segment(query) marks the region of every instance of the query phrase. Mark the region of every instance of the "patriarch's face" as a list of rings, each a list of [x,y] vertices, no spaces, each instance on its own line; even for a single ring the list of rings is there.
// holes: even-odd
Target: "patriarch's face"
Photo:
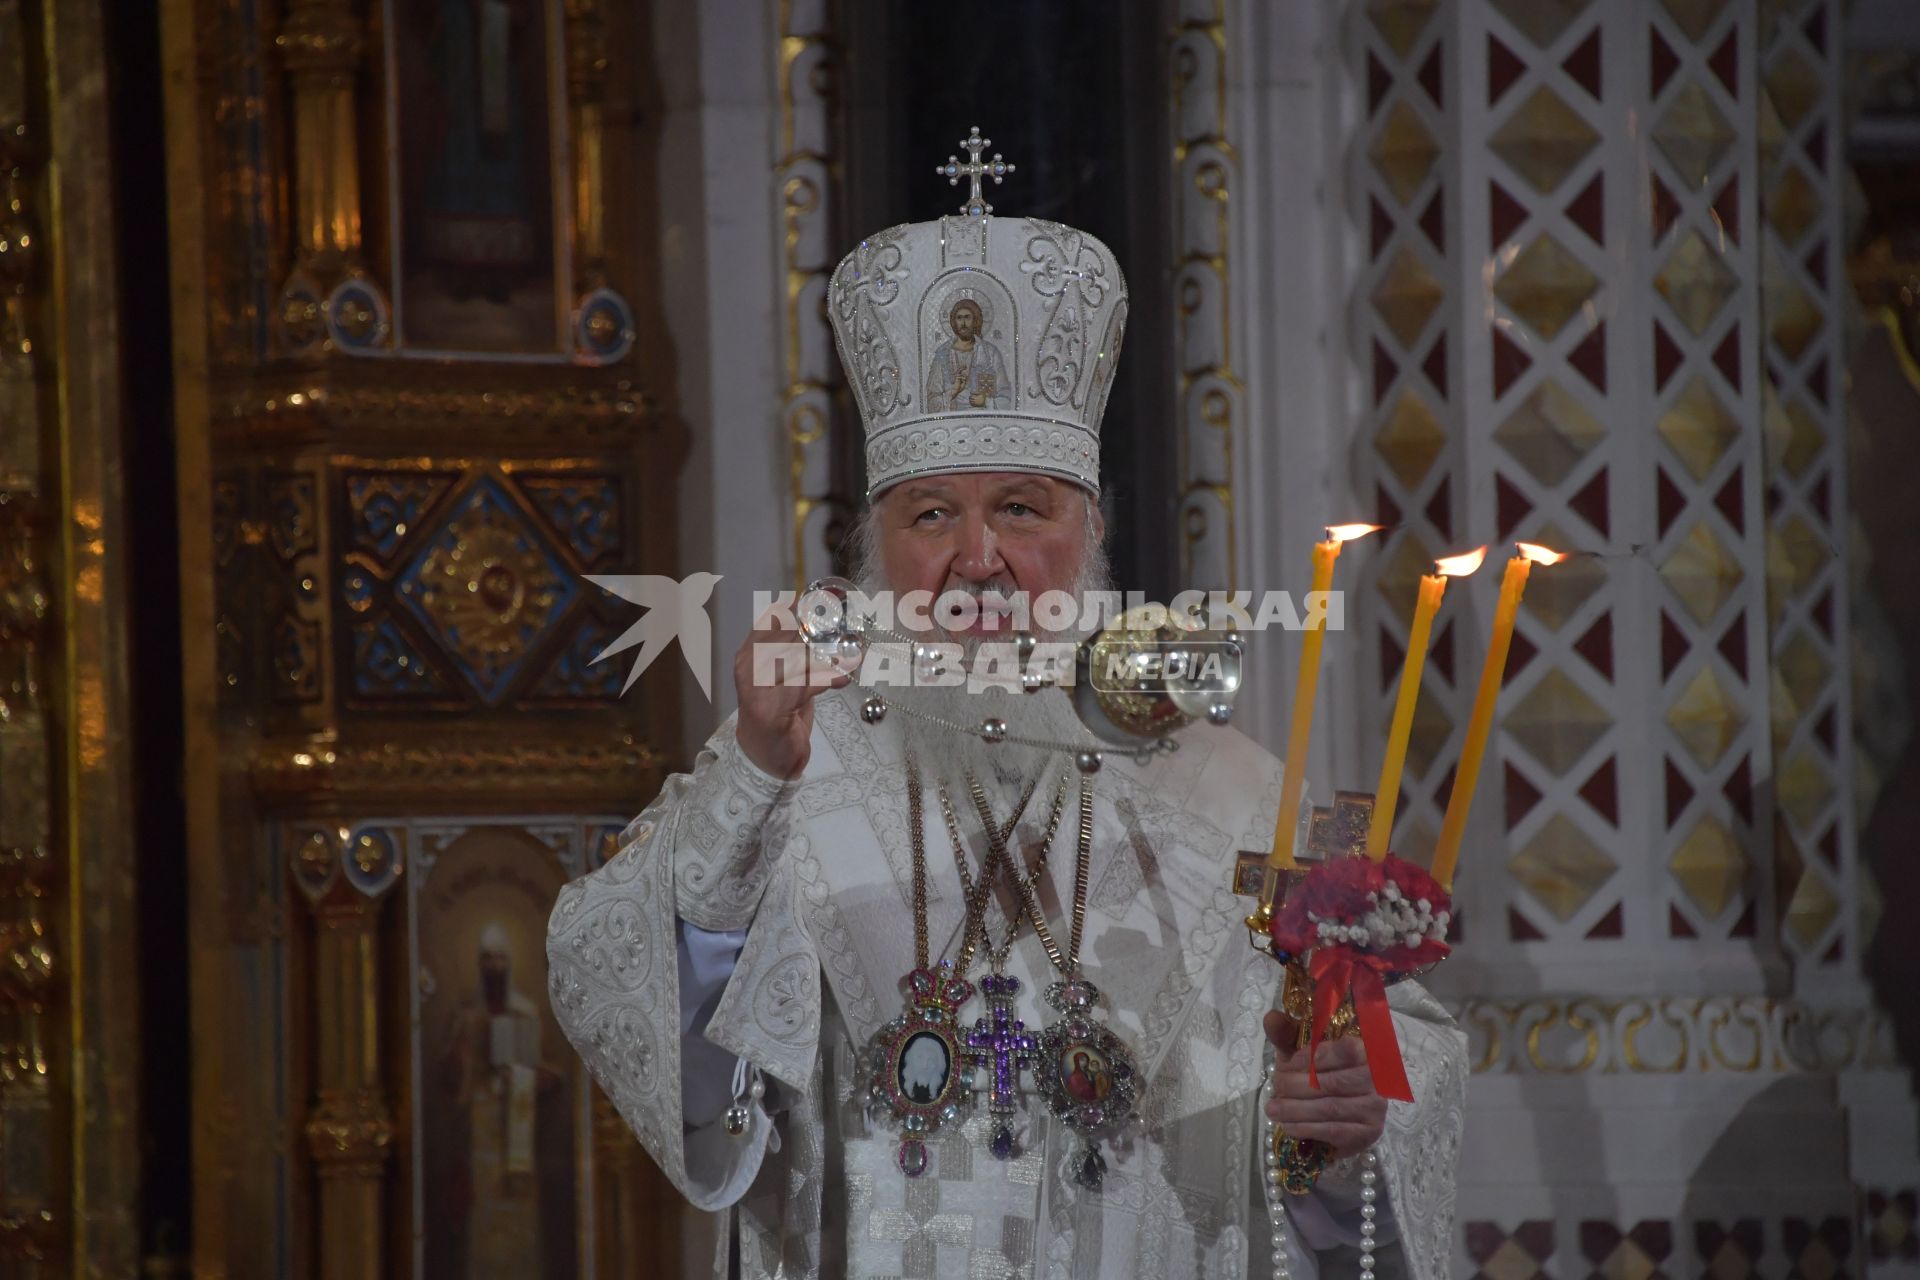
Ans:
[[[955,589],[976,595],[982,605],[971,625],[953,629],[957,635],[1006,637],[1010,609],[996,602],[1021,591],[1032,601],[1048,591],[1072,592],[1090,550],[1089,536],[1098,539],[1104,531],[1097,508],[1089,513],[1090,496],[1071,483],[1035,474],[1004,472],[939,476],[904,481],[880,497],[877,504],[880,558],[886,586],[899,595],[921,589],[936,598]]]

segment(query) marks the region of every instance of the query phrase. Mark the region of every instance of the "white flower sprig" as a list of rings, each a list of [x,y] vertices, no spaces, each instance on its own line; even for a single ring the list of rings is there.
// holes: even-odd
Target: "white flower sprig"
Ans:
[[[1407,900],[1395,883],[1388,882],[1381,891],[1368,893],[1370,910],[1357,921],[1350,923],[1309,914],[1307,918],[1315,924],[1318,938],[1322,944],[1346,944],[1381,953],[1397,947],[1414,947],[1425,941],[1444,942],[1451,916],[1449,911],[1434,911],[1428,899]]]

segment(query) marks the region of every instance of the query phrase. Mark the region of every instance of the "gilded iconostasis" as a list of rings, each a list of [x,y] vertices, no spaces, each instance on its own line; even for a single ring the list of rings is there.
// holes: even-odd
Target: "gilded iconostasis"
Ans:
[[[9,897],[7,1067],[0,1084],[7,1274],[574,1276],[633,1274],[657,1192],[560,1037],[545,999],[544,920],[560,884],[597,864],[679,751],[677,689],[591,662],[625,622],[587,576],[671,567],[681,429],[664,407],[646,136],[651,34],[630,7],[534,0],[0,6],[12,220],[7,225],[8,697],[4,745]]]

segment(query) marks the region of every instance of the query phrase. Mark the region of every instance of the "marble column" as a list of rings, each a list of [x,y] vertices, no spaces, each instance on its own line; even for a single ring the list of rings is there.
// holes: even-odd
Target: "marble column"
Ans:
[[[1343,310],[1345,225],[1341,152],[1345,103],[1335,4],[1271,5],[1248,0],[1172,0],[1168,51],[1174,281],[1172,326],[1181,540],[1177,579],[1182,589],[1305,590],[1310,548],[1327,522],[1361,518],[1359,504],[1345,495],[1345,440],[1329,424],[1340,421],[1348,395]],[[1247,689],[1234,723],[1276,751],[1283,745],[1300,635],[1274,630],[1251,639]],[[1333,661],[1324,670],[1311,766],[1313,778],[1349,777],[1358,766],[1360,740],[1351,731],[1351,665]],[[1355,551],[1342,568],[1342,582],[1365,551]]]
[[[697,6],[658,5],[652,20],[663,111],[657,180],[664,306],[677,376],[677,406],[689,430],[690,451],[682,476],[678,560],[684,572],[703,570],[724,575],[712,598],[713,702],[687,681],[682,718],[690,746],[703,740],[732,705],[731,657],[752,623],[752,592],[786,585],[797,573],[791,559],[789,462],[782,412],[786,382],[781,333],[780,215],[773,161],[782,149],[776,75],[784,56],[778,0],[725,0]]]

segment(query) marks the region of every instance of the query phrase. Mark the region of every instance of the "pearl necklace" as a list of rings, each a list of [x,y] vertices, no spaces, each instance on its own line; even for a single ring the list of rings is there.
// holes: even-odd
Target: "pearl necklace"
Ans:
[[[1291,1280],[1288,1249],[1287,1220],[1282,1187],[1283,1171],[1275,1151],[1275,1122],[1266,1116],[1265,1126],[1263,1186],[1271,1238],[1270,1259],[1274,1280]],[[1375,1280],[1375,1255],[1378,1188],[1378,1155],[1370,1149],[1362,1159],[1358,1280]],[[1264,1101],[1272,1098],[1273,1062],[1268,1060],[1261,1095],[1261,1115],[1265,1117]]]

